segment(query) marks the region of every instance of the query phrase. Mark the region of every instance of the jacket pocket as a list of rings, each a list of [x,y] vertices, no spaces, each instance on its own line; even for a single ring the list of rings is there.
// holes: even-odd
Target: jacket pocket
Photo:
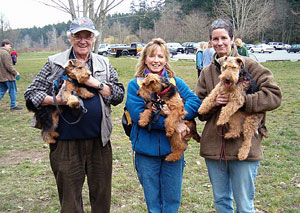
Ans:
[[[107,81],[106,77],[106,73],[103,69],[101,72],[101,70],[99,71],[95,71],[94,74],[94,79],[95,77],[98,81],[102,82],[106,82]]]
[[[110,134],[112,130],[112,126],[111,113],[111,108],[107,106],[106,105],[104,112],[105,110],[105,118],[107,126],[107,132],[108,130]]]

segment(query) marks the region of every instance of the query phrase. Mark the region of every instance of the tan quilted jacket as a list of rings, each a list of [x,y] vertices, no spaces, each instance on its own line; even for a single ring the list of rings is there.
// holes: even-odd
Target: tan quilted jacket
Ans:
[[[12,63],[12,59],[9,53],[5,48],[1,47],[0,50],[0,82],[11,81],[16,80],[17,71],[14,68]]]

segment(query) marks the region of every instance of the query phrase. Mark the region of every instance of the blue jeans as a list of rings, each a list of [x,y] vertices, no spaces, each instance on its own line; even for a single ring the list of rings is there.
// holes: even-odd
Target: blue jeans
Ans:
[[[0,100],[2,99],[5,94],[7,90],[9,90],[9,94],[11,102],[10,108],[13,108],[17,106],[16,101],[17,96],[17,92],[16,81],[8,81],[4,82],[0,82]]]
[[[234,213],[233,197],[235,201],[237,209],[236,210],[237,213],[254,213],[255,211],[254,205],[255,189],[255,185],[254,181],[256,177],[260,161],[237,161],[239,160],[228,161],[228,166],[225,171],[221,171],[220,166],[218,160],[205,159],[211,184],[212,184],[214,199],[215,208],[218,213]],[[225,161],[222,161],[221,165],[223,170],[225,169]]]
[[[180,207],[181,199],[181,190],[183,175],[184,166],[185,162],[183,157],[179,160],[175,162],[168,162],[164,160],[165,156],[157,157],[148,156],[136,153],[135,156],[135,165],[138,177],[141,184],[143,188],[148,211],[150,213],[176,213]]]

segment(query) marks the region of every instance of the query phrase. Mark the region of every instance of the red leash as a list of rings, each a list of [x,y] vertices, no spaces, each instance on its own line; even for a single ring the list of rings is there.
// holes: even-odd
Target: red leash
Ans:
[[[219,157],[219,167],[222,172],[226,171],[228,167],[228,163],[226,158],[225,145],[225,138],[224,140],[225,129],[223,125],[221,128],[222,131],[220,136],[222,137],[222,145]],[[221,162],[222,164],[222,158],[224,158],[225,164],[225,169],[223,170],[222,166]]]

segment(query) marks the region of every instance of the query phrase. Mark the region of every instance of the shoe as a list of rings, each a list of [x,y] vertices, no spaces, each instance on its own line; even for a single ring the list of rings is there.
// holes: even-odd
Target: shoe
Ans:
[[[24,107],[17,106],[15,107],[10,109],[11,111],[18,110],[22,110],[23,108]]]

